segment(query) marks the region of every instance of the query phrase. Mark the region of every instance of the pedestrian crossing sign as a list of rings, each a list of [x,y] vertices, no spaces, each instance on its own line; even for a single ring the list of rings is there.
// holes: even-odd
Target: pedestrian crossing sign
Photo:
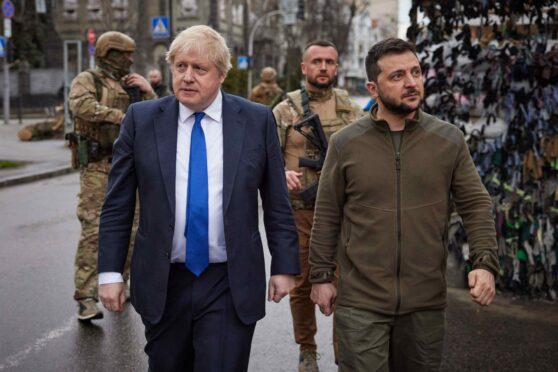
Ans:
[[[151,34],[154,39],[161,39],[170,37],[169,17],[165,16],[156,16],[151,18]]]
[[[6,46],[5,37],[1,36],[0,37],[0,56],[1,58],[5,58],[6,56]]]

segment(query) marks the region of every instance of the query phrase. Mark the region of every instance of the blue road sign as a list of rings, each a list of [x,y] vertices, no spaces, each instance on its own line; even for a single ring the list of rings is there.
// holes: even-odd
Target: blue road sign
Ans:
[[[4,15],[5,18],[12,18],[14,15],[15,9],[13,3],[9,0],[4,0],[2,3],[2,11]]]
[[[156,16],[151,18],[151,33],[153,38],[156,39],[168,38],[170,36],[169,17],[165,16]]]
[[[237,56],[237,69],[240,70],[247,70],[249,66],[249,60],[248,56]]]
[[[1,58],[5,58],[6,56],[6,41],[5,37],[1,36],[0,37],[0,56]]]
[[[88,47],[88,52],[89,56],[93,56],[95,51],[95,45],[93,44],[89,44]]]

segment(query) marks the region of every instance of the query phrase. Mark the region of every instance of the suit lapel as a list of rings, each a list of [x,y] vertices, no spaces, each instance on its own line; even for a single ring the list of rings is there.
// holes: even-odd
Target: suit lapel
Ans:
[[[177,133],[178,119],[178,101],[173,97],[160,102],[160,112],[154,119],[154,130],[159,162],[167,197],[173,216],[175,212],[175,194],[176,162]]]
[[[223,120],[223,214],[225,214],[231,197],[234,183],[238,168],[240,156],[242,149],[244,140],[246,121],[245,117],[240,114],[241,108],[238,104],[233,101],[229,95],[223,92],[223,106],[222,110]]]

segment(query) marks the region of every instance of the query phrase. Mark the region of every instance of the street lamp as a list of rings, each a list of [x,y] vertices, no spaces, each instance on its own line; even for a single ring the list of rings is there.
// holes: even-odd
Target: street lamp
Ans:
[[[249,36],[248,49],[248,55],[249,59],[248,74],[247,93],[249,97],[252,87],[252,70],[253,65],[252,61],[253,55],[253,42],[256,30],[261,24],[265,20],[270,17],[277,15],[285,16],[284,12],[280,10],[275,10],[265,14],[265,15],[257,20],[254,25],[251,31]]]

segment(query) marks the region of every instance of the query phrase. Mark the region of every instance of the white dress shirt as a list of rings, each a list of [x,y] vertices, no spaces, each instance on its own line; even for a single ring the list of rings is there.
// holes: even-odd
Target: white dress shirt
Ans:
[[[209,263],[223,262],[227,261],[222,210],[223,176],[223,148],[222,95],[220,91],[210,106],[205,109],[201,125],[205,136],[207,159],[208,189],[208,223],[209,245]],[[175,194],[175,225],[171,256],[171,262],[185,262],[185,248],[186,242],[185,231],[188,177],[191,134],[195,119],[194,111],[179,103],[179,114],[177,140],[177,148]]]
[[[208,180],[208,225],[209,247],[209,263],[223,262],[227,260],[222,209],[223,175],[223,139],[222,94],[220,90],[214,101],[204,111],[205,115],[202,120],[201,125],[204,135],[206,144]],[[179,110],[177,136],[175,193],[175,224],[171,255],[171,262],[184,262],[186,242],[185,234],[189,161],[191,134],[195,119],[194,111],[179,103]],[[123,282],[122,274],[114,272],[99,273],[99,284]]]

